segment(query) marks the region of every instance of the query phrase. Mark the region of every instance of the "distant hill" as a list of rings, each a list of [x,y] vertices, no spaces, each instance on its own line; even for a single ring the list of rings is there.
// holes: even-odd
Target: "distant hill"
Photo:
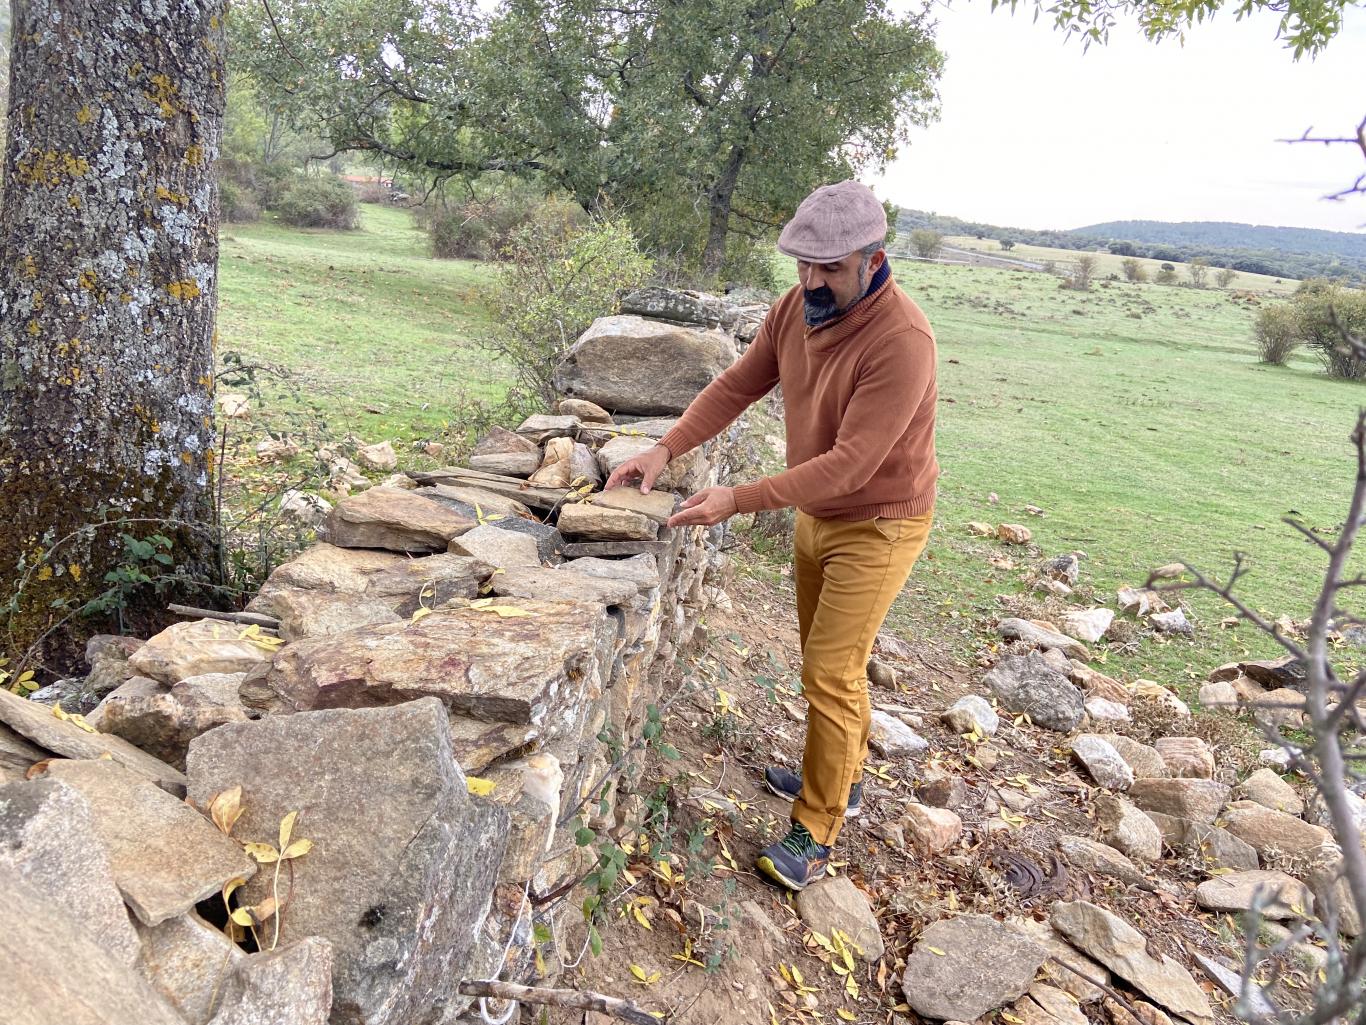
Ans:
[[[1339,232],[1307,228],[1262,226],[1216,221],[1168,222],[1147,220],[1127,220],[1100,223],[1072,229],[1075,233],[1089,237],[1123,239],[1136,242],[1237,249],[1277,249],[1290,252],[1320,254],[1366,261],[1366,233]]]
[[[929,227],[944,234],[974,236],[1077,251],[1105,251],[1178,263],[1201,256],[1216,266],[1226,266],[1239,271],[1289,279],[1331,277],[1357,283],[1366,282],[1366,234],[1286,227],[1268,227],[1222,222],[1165,222],[1144,220],[1107,222],[1074,229],[1025,229],[971,221],[925,211],[901,209],[897,218],[897,229],[904,235],[919,227]]]

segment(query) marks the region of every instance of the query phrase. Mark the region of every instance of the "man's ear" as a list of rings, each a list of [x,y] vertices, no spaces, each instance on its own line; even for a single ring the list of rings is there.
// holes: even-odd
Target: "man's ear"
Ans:
[[[874,272],[878,271],[886,260],[886,254],[885,249],[880,249],[874,253],[870,259],[869,266],[870,270]]]

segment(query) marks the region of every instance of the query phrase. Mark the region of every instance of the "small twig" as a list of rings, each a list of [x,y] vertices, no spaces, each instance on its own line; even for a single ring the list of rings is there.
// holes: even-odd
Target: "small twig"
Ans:
[[[243,612],[224,612],[168,603],[167,611],[180,616],[211,619],[257,626],[266,629],[277,630],[281,620],[267,615]]]
[[[1141,1025],[1145,1020],[1131,1003],[1121,994],[1111,987],[1068,964],[1054,956],[1049,956],[1049,960],[1071,972],[1090,984],[1103,991],[1127,1010]]]
[[[636,1025],[655,1025],[667,1019],[658,1018],[630,1001],[590,991],[525,986],[501,981],[466,981],[459,983],[458,991],[465,996],[487,997],[533,1004],[585,1011],[593,1011],[611,1016]]]

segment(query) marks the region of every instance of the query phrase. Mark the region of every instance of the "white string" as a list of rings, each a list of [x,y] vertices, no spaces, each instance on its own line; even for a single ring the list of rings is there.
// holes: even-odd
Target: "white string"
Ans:
[[[523,911],[528,906],[531,881],[529,878],[525,885],[522,899],[509,928],[509,937],[496,969],[490,974],[495,980],[501,975],[517,933],[517,926]],[[506,1025],[519,1008],[519,1002],[514,1000],[507,1001],[508,1007],[501,1017],[493,1018],[488,1008],[489,997],[481,997],[479,1003],[479,1014],[485,1025]]]

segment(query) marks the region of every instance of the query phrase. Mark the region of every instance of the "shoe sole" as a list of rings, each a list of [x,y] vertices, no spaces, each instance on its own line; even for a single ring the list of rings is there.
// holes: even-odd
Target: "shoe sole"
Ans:
[[[799,883],[789,878],[779,870],[774,862],[766,856],[762,856],[757,859],[756,866],[760,872],[770,880],[779,884],[794,892],[800,892],[812,883],[824,878],[826,872],[823,867],[821,872],[805,882]]]
[[[765,787],[773,794],[791,803],[795,801],[795,796],[787,793],[777,788],[765,778],[764,783]],[[845,819],[848,820],[859,816],[861,809],[861,805],[846,810]]]

